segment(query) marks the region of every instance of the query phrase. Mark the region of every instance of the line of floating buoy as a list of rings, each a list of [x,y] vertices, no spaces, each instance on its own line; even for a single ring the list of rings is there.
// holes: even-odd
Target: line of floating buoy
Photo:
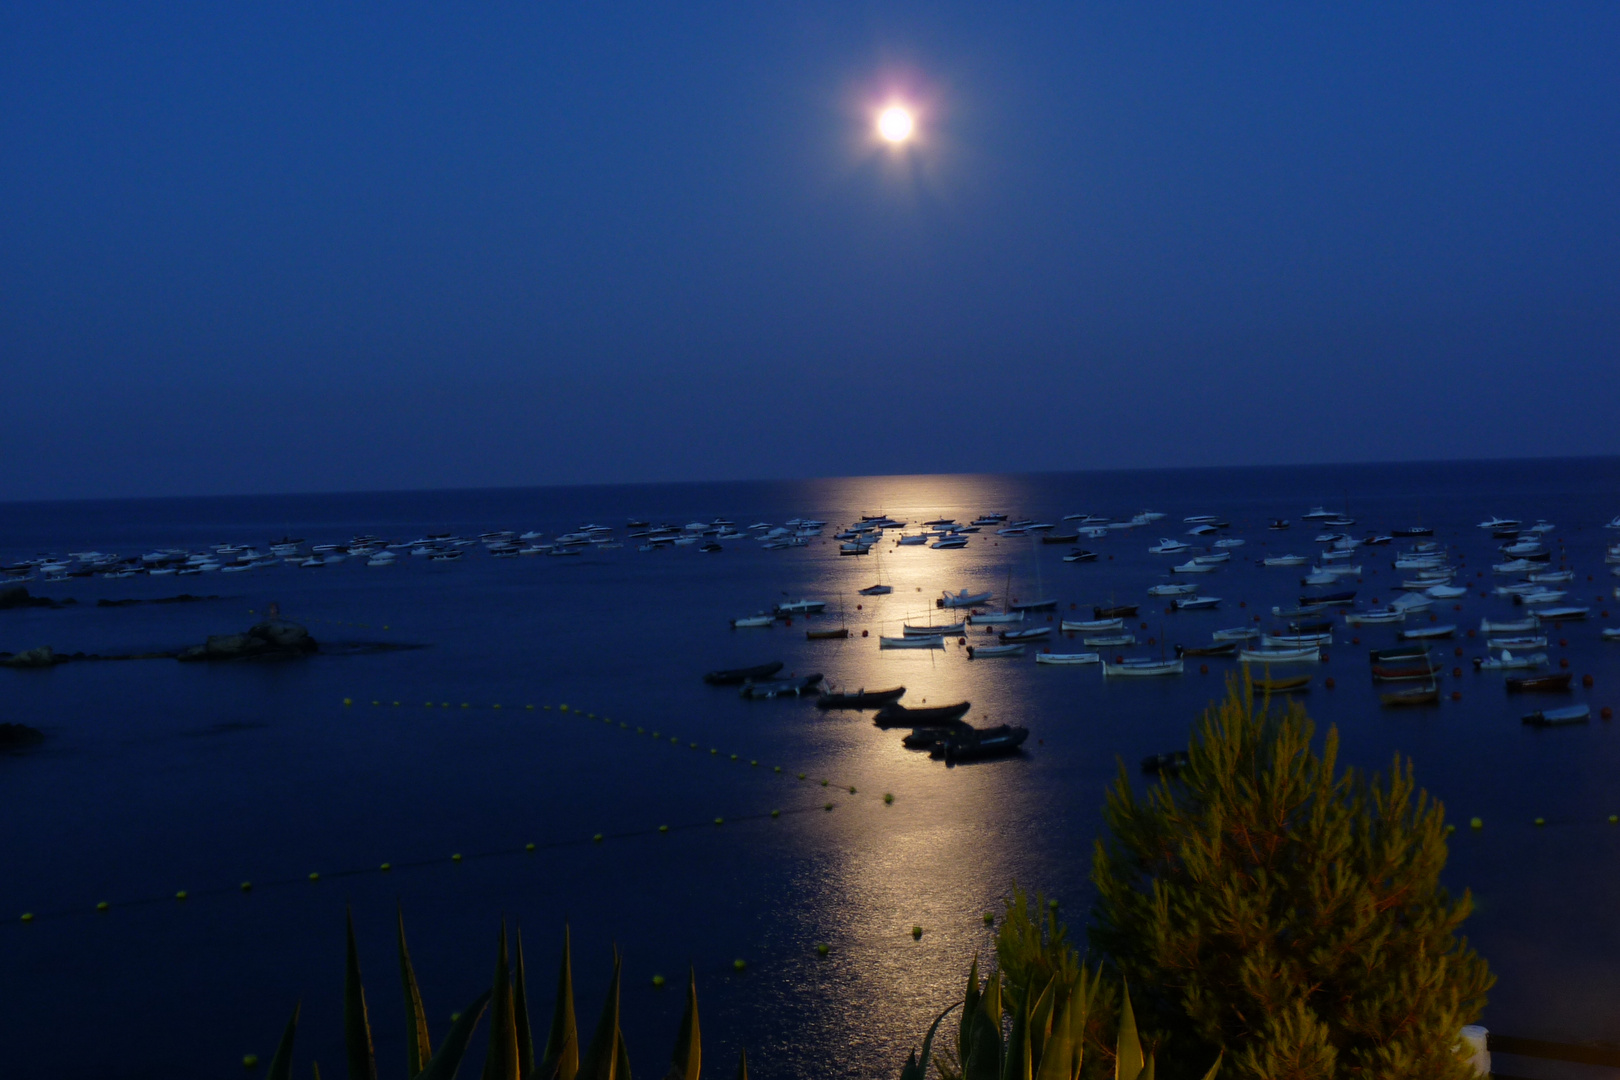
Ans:
[[[17,923],[29,924],[42,919],[57,919],[92,913],[104,914],[116,909],[130,908],[238,893],[249,894],[258,889],[271,889],[303,884],[319,884],[330,879],[356,877],[376,873],[388,874],[397,869],[417,869],[518,855],[531,855],[540,851],[598,845],[610,841],[668,834],[672,831],[711,828],[724,824],[776,820],[784,814],[802,814],[834,810],[834,803],[786,808],[774,808],[769,811],[732,818],[716,817],[708,821],[673,825],[663,824],[651,829],[640,829],[611,834],[597,833],[589,837],[555,840],[542,843],[528,842],[517,848],[504,848],[467,855],[456,851],[447,858],[420,859],[401,863],[385,861],[371,867],[353,868],[327,873],[312,871],[304,876],[256,882],[248,880],[234,886],[219,886],[200,891],[181,889],[169,894],[118,901],[101,900],[88,907],[70,907],[41,912],[25,911],[18,916]]]

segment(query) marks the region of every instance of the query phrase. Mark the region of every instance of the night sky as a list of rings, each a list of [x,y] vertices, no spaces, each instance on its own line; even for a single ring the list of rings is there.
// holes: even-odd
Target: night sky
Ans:
[[[1620,452],[1620,12],[1617,4],[929,4],[4,4],[0,14],[0,499],[448,487],[826,475],[1611,454]],[[875,140],[876,110],[896,100],[916,109],[918,137],[898,150]]]

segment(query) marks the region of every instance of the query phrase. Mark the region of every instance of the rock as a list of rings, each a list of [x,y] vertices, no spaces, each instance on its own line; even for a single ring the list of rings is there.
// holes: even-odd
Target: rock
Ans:
[[[77,603],[72,599],[60,601],[45,597],[33,597],[25,586],[16,585],[12,586],[0,587],[0,610],[16,608],[35,607],[57,608],[69,604]]]
[[[0,751],[15,749],[35,745],[43,741],[44,737],[43,733],[26,725],[14,723],[0,723]]]
[[[303,626],[284,619],[268,619],[250,628],[246,633],[210,636],[205,644],[191,647],[179,653],[177,659],[184,661],[291,658],[309,655],[318,651],[319,645]]]
[[[13,654],[0,660],[0,664],[14,668],[49,668],[62,661],[49,646],[42,646],[37,648]]]

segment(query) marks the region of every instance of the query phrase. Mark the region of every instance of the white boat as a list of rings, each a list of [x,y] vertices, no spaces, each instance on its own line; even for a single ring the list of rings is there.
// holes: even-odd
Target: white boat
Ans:
[[[1556,526],[1548,522],[1544,519],[1538,519],[1537,523],[1528,530],[1531,534],[1542,535],[1555,530]]]
[[[221,567],[221,572],[228,573],[236,573],[248,571],[254,568],[254,564],[233,564]],[[381,565],[392,565],[392,561],[380,564]]]
[[[1492,564],[1492,573],[1499,575],[1514,575],[1530,573],[1537,564],[1524,559],[1517,559],[1504,563]]]
[[[1214,572],[1217,567],[1213,565],[1205,565],[1194,560],[1186,563],[1173,566],[1170,572],[1185,574],[1201,574]]]
[[[1513,601],[1518,604],[1528,605],[1533,604],[1553,604],[1567,596],[1567,590],[1556,590],[1538,586],[1534,591],[1518,593]]]
[[[1211,610],[1219,606],[1222,598],[1197,595],[1172,600],[1171,607],[1173,611]]]
[[[1487,647],[1491,649],[1518,649],[1545,648],[1549,642],[1545,635],[1519,635],[1507,637],[1487,639]]]
[[[1150,547],[1149,552],[1155,554],[1175,554],[1184,552],[1189,548],[1186,543],[1170,538],[1161,538],[1159,543]]]
[[[1082,637],[1082,643],[1089,647],[1097,648],[1116,647],[1136,644],[1135,634],[1125,633],[1120,634],[1088,636]]]
[[[826,603],[822,601],[813,601],[806,599],[784,603],[779,603],[774,607],[777,615],[787,615],[819,613],[825,610]]]
[[[1536,726],[1554,726],[1587,722],[1590,716],[1590,706],[1584,703],[1555,709],[1545,709],[1530,713],[1522,717],[1522,722]]]
[[[1313,575],[1326,575],[1332,577],[1360,577],[1362,573],[1362,564],[1354,564],[1350,565],[1339,565],[1317,566],[1312,568]]]
[[[1528,575],[1528,582],[1540,584],[1548,584],[1567,583],[1573,581],[1574,576],[1573,571],[1564,570],[1562,571],[1553,571],[1533,572]]]
[[[1189,516],[1184,518],[1182,523],[1189,524],[1206,524],[1215,522],[1221,519],[1215,515],[1204,514]]]
[[[1515,620],[1500,620],[1482,619],[1479,628],[1482,633],[1520,633],[1530,631],[1537,627],[1538,621],[1533,617]]]
[[[910,637],[925,636],[961,636],[965,631],[965,623],[960,623],[945,625],[929,625],[915,626],[908,624],[902,624],[903,636]]]
[[[965,548],[969,541],[969,537],[959,536],[953,536],[937,540],[928,546],[932,549],[958,549]]]
[[[1439,624],[1406,629],[1399,632],[1398,636],[1405,640],[1418,640],[1450,637],[1454,635],[1456,630],[1455,624]]]
[[[772,626],[776,620],[774,615],[761,612],[753,616],[734,619],[730,620],[730,625],[734,628],[755,628]]]
[[[1347,625],[1355,626],[1364,625],[1373,625],[1402,622],[1406,619],[1408,613],[1403,610],[1391,607],[1376,609],[1371,609],[1359,612],[1346,613],[1345,618]]]
[[[1479,528],[1490,530],[1502,530],[1519,528],[1523,523],[1518,520],[1493,517],[1477,524]]]
[[[1532,612],[1541,621],[1569,621],[1584,620],[1587,616],[1590,609],[1586,607],[1565,606],[1545,608]]]
[[[920,636],[895,638],[891,637],[881,636],[879,640],[880,649],[944,649],[944,638],[937,636]]]
[[[1180,675],[1184,673],[1184,665],[1182,659],[1168,660],[1148,657],[1127,659],[1119,662],[1102,661],[1104,676],[1135,676],[1139,677]]]
[[[1393,568],[1399,570],[1432,570],[1444,568],[1444,557],[1437,555],[1424,555],[1422,556],[1404,556],[1396,559],[1392,564]]]
[[[1494,670],[1510,670],[1527,669],[1544,666],[1548,659],[1546,652],[1516,657],[1509,650],[1503,650],[1498,657],[1475,658],[1473,663],[1476,668]]]
[[[1241,538],[1222,538],[1213,542],[1212,547],[1219,549],[1227,549],[1239,547],[1245,545],[1246,541]]]
[[[1309,561],[1308,557],[1289,554],[1287,555],[1268,557],[1262,560],[1262,565],[1269,567],[1290,567],[1306,565]]]
[[[1425,594],[1436,599],[1450,599],[1465,596],[1468,591],[1465,587],[1439,584],[1424,590]]]
[[[367,560],[366,566],[371,567],[387,567],[395,565],[397,561],[394,557],[384,558],[380,556],[373,556]],[[232,571],[244,569],[249,569],[245,566],[234,566],[225,568],[228,571]]]
[[[1082,665],[1099,663],[1101,658],[1099,653],[1093,652],[1084,652],[1080,653],[1037,653],[1036,662],[1040,664],[1065,665]]]
[[[1181,596],[1195,594],[1198,587],[1194,584],[1161,584],[1150,587],[1147,591],[1150,596]]]
[[[1604,628],[1601,632],[1601,639],[1607,641],[1620,641],[1620,628]]]
[[[1136,524],[1148,524],[1162,519],[1166,515],[1156,511],[1143,509],[1133,516],[1132,522]],[[1620,521],[1620,517],[1616,517],[1616,521]]]
[[[1027,650],[1027,646],[1023,644],[1004,644],[987,646],[981,645],[977,646],[969,645],[966,650],[969,659],[1023,656]]]
[[[1283,648],[1295,648],[1318,647],[1332,644],[1332,633],[1315,633],[1313,634],[1264,634],[1261,638],[1261,644],[1266,647]]]
[[[1187,531],[1187,535],[1198,536],[1204,536],[1218,531],[1215,526],[1206,524],[1196,525]]]
[[[1114,618],[1110,619],[1076,620],[1061,620],[1060,629],[1064,632],[1100,632],[1114,630],[1122,630],[1124,626],[1124,618]]]
[[[1223,551],[1218,553],[1195,556],[1192,562],[1202,565],[1207,565],[1212,566],[1227,562],[1231,559],[1231,555],[1229,551]]]
[[[1024,611],[1013,611],[1011,612],[989,613],[974,612],[968,615],[965,620],[971,625],[994,625],[1017,624],[1024,622],[1026,617]]]
[[[1002,631],[999,636],[1003,642],[1039,640],[1049,637],[1052,632],[1052,626],[1040,626],[1025,629]]]
[[[1238,627],[1214,631],[1211,639],[1216,642],[1243,641],[1251,640],[1260,636],[1260,630],[1250,627]]]
[[[1293,648],[1244,648],[1239,651],[1239,662],[1266,664],[1308,662],[1313,663],[1321,661],[1321,652],[1318,646]]]
[[[1325,520],[1334,518],[1338,516],[1337,512],[1328,510],[1321,506],[1316,506],[1309,512],[1301,515],[1301,520]]]
[[[1331,574],[1319,572],[1314,572],[1301,579],[1301,584],[1305,586],[1318,586],[1334,584],[1339,578]]]
[[[974,593],[965,588],[956,593],[945,589],[940,600],[936,600],[936,607],[949,608],[968,608],[988,602],[993,597],[993,593],[989,591]]]

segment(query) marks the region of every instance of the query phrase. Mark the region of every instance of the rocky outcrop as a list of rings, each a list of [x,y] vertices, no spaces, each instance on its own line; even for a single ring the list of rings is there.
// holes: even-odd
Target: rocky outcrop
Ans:
[[[212,661],[254,659],[286,659],[310,655],[318,651],[319,645],[303,626],[284,619],[268,619],[239,634],[210,636],[204,644],[183,650],[176,658],[182,661]]]
[[[64,661],[48,645],[0,657],[0,665],[15,668],[48,668]]]
[[[39,607],[56,608],[77,603],[74,599],[60,601],[45,597],[36,597],[31,595],[26,587],[19,585],[0,586],[0,610],[19,608]]]
[[[142,604],[154,604],[158,605],[209,601],[221,599],[218,595],[198,596],[187,593],[183,593],[175,596],[146,599],[127,598],[119,599],[98,599],[97,607],[108,608],[126,607]]]

